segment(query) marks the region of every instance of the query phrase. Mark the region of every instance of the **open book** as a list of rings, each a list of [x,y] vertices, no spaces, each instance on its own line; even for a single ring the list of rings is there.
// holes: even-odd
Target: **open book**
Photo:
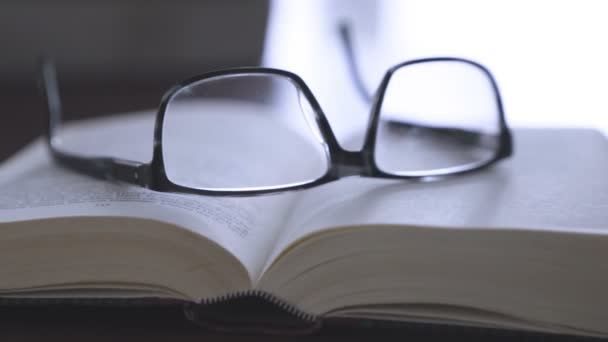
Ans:
[[[213,303],[242,294],[268,296],[285,303],[304,320],[319,317],[356,317],[389,320],[434,322],[608,337],[608,142],[600,133],[584,130],[515,130],[515,157],[484,171],[427,183],[349,178],[309,190],[254,197],[211,197],[155,192],[142,188],[98,180],[66,170],[52,162],[41,139],[0,166],[0,298],[166,298],[194,302]],[[104,126],[119,136],[132,137],[138,129],[152,130],[143,113],[117,122],[108,119],[79,124],[76,131],[85,132],[90,144],[112,155],[118,151],[136,158],[151,150],[151,139],[141,146],[131,143],[117,149],[115,139],[101,145],[97,128]]]

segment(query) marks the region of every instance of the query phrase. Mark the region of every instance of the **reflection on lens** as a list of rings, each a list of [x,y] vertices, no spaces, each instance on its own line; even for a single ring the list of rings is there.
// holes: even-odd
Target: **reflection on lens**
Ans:
[[[397,70],[389,82],[381,108],[375,148],[375,161],[379,169],[390,174],[418,176],[441,174],[471,167],[484,163],[495,157],[499,147],[500,118],[491,81],[482,69],[472,64],[458,61],[434,61],[407,65]]]
[[[162,132],[162,148],[165,167],[168,179],[179,185],[208,190],[250,190],[268,187],[286,186],[310,182],[322,177],[327,171],[329,163],[325,144],[318,139],[317,127],[310,124],[316,120],[305,116],[315,115],[300,94],[300,89],[289,79],[280,75],[239,74],[222,76],[200,81],[182,89],[172,97],[167,107]]]

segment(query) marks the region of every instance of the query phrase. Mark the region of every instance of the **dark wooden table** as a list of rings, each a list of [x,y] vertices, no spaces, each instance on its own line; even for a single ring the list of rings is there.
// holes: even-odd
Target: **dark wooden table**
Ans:
[[[168,341],[281,341],[285,340],[296,341],[376,341],[380,340],[435,341],[461,340],[472,341],[571,341],[571,338],[551,337],[540,335],[525,335],[515,332],[491,332],[459,327],[422,326],[418,325],[404,326],[390,323],[374,327],[364,325],[348,328],[329,324],[313,335],[301,336],[281,336],[235,333],[220,333],[207,330],[185,320],[181,310],[164,308],[160,309],[114,308],[69,308],[0,308],[0,341],[9,341]],[[573,339],[581,342],[585,339]]]

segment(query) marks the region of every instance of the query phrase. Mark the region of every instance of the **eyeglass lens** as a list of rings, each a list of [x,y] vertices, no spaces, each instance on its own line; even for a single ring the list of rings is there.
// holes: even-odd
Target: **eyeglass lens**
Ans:
[[[202,80],[180,89],[169,101],[166,109],[162,132],[162,149],[165,169],[168,179],[178,185],[201,189],[214,190],[229,189],[254,190],[259,188],[294,185],[313,181],[323,176],[328,171],[329,161],[326,146],[319,132],[311,105],[296,84],[289,78],[281,75],[252,73],[223,75]]]
[[[395,71],[387,87],[381,107],[374,154],[376,164],[379,169],[390,174],[416,176],[446,173],[456,169],[480,164],[488,161],[496,155],[499,146],[500,118],[492,81],[483,70],[473,64],[457,61],[433,61],[407,65]]]

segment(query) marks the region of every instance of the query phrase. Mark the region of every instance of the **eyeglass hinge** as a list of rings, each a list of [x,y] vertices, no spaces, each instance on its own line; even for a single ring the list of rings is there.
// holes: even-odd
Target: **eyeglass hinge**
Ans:
[[[120,160],[114,159],[113,162],[112,178],[129,183],[147,187],[149,178],[149,174],[148,170],[147,165],[139,162],[130,161],[126,160]]]

